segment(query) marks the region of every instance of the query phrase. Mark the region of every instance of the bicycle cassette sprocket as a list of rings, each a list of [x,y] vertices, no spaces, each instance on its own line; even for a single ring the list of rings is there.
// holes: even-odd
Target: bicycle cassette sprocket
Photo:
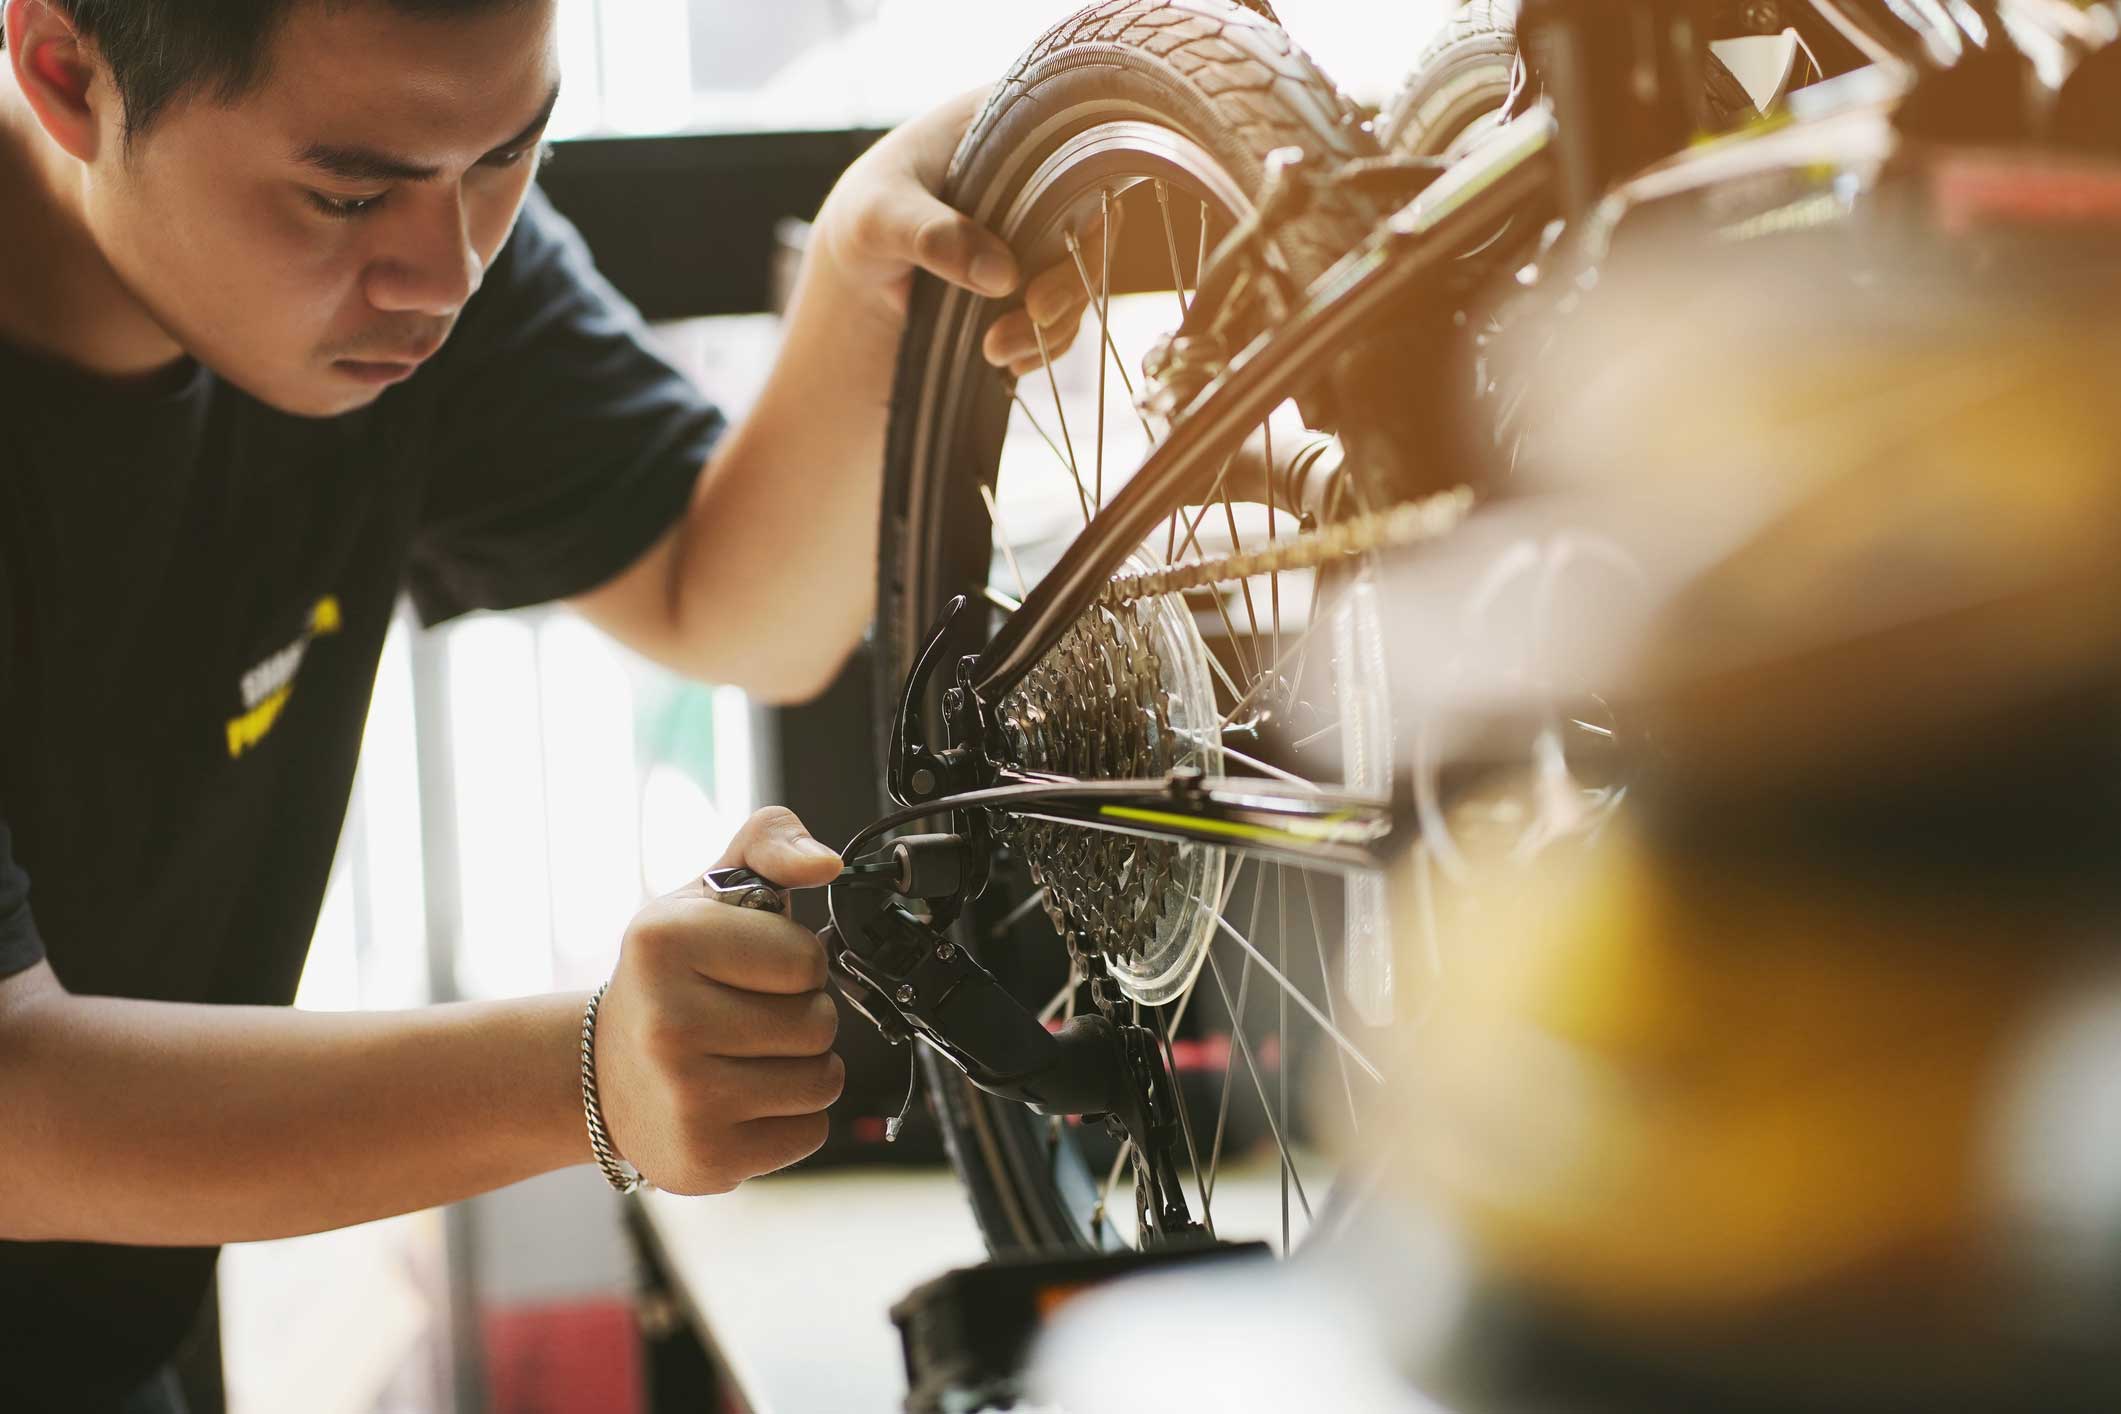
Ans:
[[[1181,595],[1173,594],[1097,604],[1001,702],[998,718],[1016,766],[1086,779],[1153,778],[1187,766],[1212,775],[1221,772],[1220,724],[1206,645]],[[1079,961],[1096,954],[1123,996],[1146,1005],[1163,1005],[1179,997],[1197,974],[1214,933],[1226,866],[1224,851],[1211,846],[1147,839],[1049,821],[1018,820],[1009,835],[1043,893],[1046,912]],[[1137,556],[1143,573],[1156,566]]]

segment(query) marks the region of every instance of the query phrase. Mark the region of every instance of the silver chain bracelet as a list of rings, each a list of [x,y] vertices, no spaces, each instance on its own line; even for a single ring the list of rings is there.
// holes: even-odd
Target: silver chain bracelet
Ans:
[[[590,996],[584,1010],[581,1034],[581,1083],[583,1104],[590,1143],[597,1164],[612,1188],[622,1194],[633,1194],[648,1186],[646,1179],[618,1156],[610,1141],[601,1111],[595,1067],[594,1039],[599,1006],[609,985],[608,980]]]

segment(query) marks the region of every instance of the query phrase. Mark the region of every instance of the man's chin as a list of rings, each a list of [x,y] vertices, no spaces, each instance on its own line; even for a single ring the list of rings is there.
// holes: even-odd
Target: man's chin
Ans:
[[[337,376],[332,369],[317,377],[294,382],[255,381],[223,373],[222,377],[259,402],[287,415],[311,419],[328,419],[356,412],[373,404],[389,386]]]

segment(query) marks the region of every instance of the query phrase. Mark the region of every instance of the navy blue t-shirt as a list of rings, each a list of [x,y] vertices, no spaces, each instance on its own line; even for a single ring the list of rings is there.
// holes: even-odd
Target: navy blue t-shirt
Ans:
[[[550,601],[593,588],[628,567],[679,519],[723,421],[646,343],[638,317],[595,271],[577,234],[535,193],[445,348],[416,375],[359,412],[324,421],[279,414],[190,362],[150,387],[119,388],[0,344],[0,978],[45,960],[73,993],[218,1004],[289,1004],[296,990],[340,831],[381,646],[398,597],[408,591],[424,620]],[[0,1242],[0,1407],[97,1409],[164,1362],[197,1313],[214,1250]]]

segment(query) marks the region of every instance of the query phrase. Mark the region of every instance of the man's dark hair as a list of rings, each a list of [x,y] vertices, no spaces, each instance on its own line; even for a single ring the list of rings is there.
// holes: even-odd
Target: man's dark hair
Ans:
[[[223,103],[237,101],[263,78],[267,52],[282,20],[300,3],[321,3],[339,8],[362,0],[53,0],[99,50],[110,69],[124,107],[128,140],[146,130],[174,100],[196,89]],[[512,0],[367,0],[413,14],[444,16],[486,9]]]

